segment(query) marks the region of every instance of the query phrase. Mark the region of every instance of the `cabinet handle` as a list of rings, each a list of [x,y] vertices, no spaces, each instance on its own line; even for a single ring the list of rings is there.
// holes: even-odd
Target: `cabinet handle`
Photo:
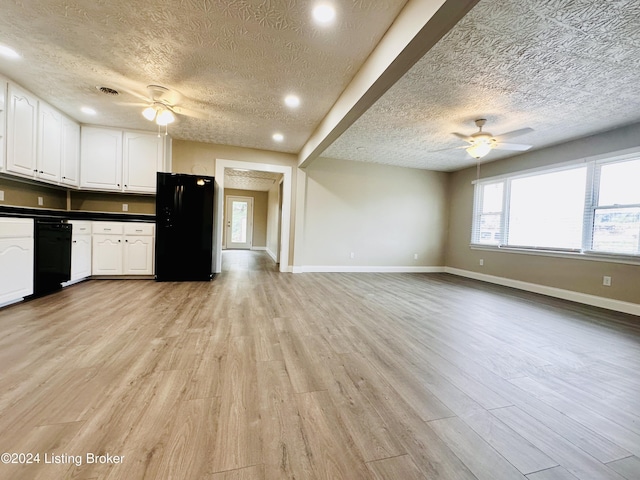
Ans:
[[[104,231],[111,231],[111,228],[104,228]]]
[[[121,243],[121,240],[119,238],[118,243]]]

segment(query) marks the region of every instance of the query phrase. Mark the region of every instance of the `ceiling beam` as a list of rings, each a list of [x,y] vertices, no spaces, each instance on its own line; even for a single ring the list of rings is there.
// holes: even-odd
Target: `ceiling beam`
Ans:
[[[298,157],[298,167],[303,168],[309,165],[365,112],[449,31],[480,0],[409,0],[387,32],[302,148]]]

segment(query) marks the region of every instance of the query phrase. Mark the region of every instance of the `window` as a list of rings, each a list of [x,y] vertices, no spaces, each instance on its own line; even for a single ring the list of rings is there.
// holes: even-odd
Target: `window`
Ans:
[[[599,180],[598,199],[597,203],[593,210],[593,226],[592,251],[611,252],[630,254],[640,254],[640,159],[636,160],[619,162],[600,165],[596,172],[596,176]]]
[[[502,208],[503,204],[503,182],[495,183],[482,185],[480,189],[481,201],[481,206],[478,221],[479,226],[478,243],[498,245],[501,241]]]
[[[640,255],[640,157],[636,154],[603,161],[596,161],[531,173],[522,173],[497,179],[486,179],[476,183],[474,224],[472,230],[472,243],[480,245],[534,249],[628,255]]]

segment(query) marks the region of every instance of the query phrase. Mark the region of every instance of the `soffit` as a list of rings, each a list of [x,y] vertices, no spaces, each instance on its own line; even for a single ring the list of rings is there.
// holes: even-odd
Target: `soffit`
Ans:
[[[474,165],[475,161],[462,149],[454,149],[465,144],[451,132],[470,134],[477,130],[473,122],[475,118],[487,118],[485,130],[497,134],[530,126],[535,132],[513,139],[509,142],[531,144],[535,149],[640,121],[640,97],[637,84],[640,70],[640,2],[628,0],[602,2],[593,0],[481,0],[454,28],[322,154],[326,157],[446,171],[451,171]],[[493,150],[483,161],[490,161],[514,155],[514,152]]]
[[[199,118],[180,116],[168,129],[173,138],[294,153],[298,151],[376,45],[407,0],[362,0],[338,3],[338,22],[331,27],[316,27],[311,20],[311,3],[298,0],[224,0],[144,1],[116,0],[91,2],[76,0],[42,0],[35,2],[10,0],[3,3],[0,19],[0,42],[15,47],[24,57],[19,61],[0,60],[0,72],[78,121],[125,128],[152,130],[154,126],[141,117],[142,106],[133,104],[145,101],[147,84],[159,84],[181,93],[179,105],[198,114]],[[299,94],[302,105],[292,112],[283,105],[283,97],[290,92]],[[122,94],[115,98],[102,95],[94,88],[100,85],[118,89]],[[96,117],[85,116],[78,111],[83,104],[99,111]],[[271,137],[276,130],[285,134],[285,142],[275,143]]]

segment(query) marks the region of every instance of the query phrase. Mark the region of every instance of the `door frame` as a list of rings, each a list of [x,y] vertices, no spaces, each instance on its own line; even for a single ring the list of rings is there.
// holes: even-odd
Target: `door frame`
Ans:
[[[292,272],[289,262],[290,251],[291,211],[293,170],[291,166],[277,165],[273,164],[222,159],[216,159],[215,168],[215,192],[214,199],[215,219],[215,239],[216,243],[215,254],[215,272],[220,274],[222,262],[222,243],[224,230],[222,222],[224,203],[220,198],[224,191],[224,172],[226,168],[236,168],[279,173],[283,174],[283,202],[281,224],[282,222],[280,248],[280,272]]]
[[[253,216],[254,212],[254,198],[249,196],[231,195],[225,195],[225,205],[224,226],[226,230],[224,234],[224,244],[226,249],[234,248],[239,249],[252,249],[253,243],[253,234],[254,220]],[[246,200],[248,205],[247,216],[247,240],[244,247],[230,247],[229,244],[230,226],[228,222],[232,219],[228,218],[230,202],[235,199]]]

